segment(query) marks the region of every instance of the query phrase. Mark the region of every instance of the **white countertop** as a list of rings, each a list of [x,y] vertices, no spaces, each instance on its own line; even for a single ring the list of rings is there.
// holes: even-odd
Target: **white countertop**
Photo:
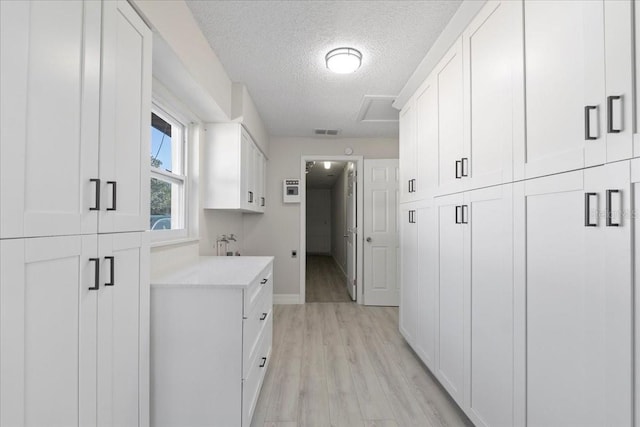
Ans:
[[[151,280],[151,286],[165,286],[169,287],[178,286],[208,286],[242,288],[248,287],[256,278],[273,260],[273,256],[241,256],[235,257],[213,256],[201,256],[193,263],[173,272]]]

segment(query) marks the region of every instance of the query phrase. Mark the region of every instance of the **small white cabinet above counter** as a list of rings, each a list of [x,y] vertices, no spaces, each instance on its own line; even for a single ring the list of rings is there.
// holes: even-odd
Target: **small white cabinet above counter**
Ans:
[[[226,426],[249,426],[271,356],[272,334],[273,257],[200,257],[196,262],[170,274],[152,280],[151,291],[151,426],[197,425]]]
[[[204,187],[203,208],[210,209],[233,210],[246,212],[263,213],[267,203],[265,191],[266,158],[259,148],[248,131],[239,123],[206,124],[206,143],[204,153]]]

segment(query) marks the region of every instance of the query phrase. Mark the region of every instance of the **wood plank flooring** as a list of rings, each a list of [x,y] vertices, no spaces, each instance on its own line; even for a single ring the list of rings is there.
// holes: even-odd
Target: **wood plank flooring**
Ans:
[[[351,303],[310,303],[303,305],[275,305],[274,313],[273,357],[268,370],[253,418],[252,427],[336,426],[355,427],[463,426],[472,425],[413,352],[398,331],[398,309],[394,307],[367,307]]]
[[[346,277],[335,261],[332,256],[314,255],[308,254],[306,258],[306,302],[350,302],[351,300],[346,287]]]

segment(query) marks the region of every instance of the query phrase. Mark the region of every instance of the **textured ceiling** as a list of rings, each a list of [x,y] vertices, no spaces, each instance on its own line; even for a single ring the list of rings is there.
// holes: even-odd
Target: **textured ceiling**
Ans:
[[[358,122],[357,117],[365,95],[397,95],[459,6],[461,0],[393,1],[216,1],[187,0],[188,5],[213,49],[233,81],[245,83],[271,136],[311,136],[314,128],[339,129],[341,137],[398,137],[398,122]],[[341,75],[332,73],[325,67],[324,56],[331,49],[345,46],[356,48],[363,53],[362,67],[353,74]]]
[[[309,168],[309,173],[306,174],[306,187],[310,189],[329,189],[333,187],[335,183],[343,172],[347,162],[331,161],[331,169],[325,169],[322,161],[316,161],[314,166]]]

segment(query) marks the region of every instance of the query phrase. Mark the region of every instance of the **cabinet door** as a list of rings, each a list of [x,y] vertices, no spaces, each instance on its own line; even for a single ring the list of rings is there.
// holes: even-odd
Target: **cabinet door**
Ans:
[[[439,194],[446,194],[458,191],[463,188],[462,180],[464,174],[463,167],[468,170],[468,159],[463,162],[463,80],[462,39],[458,39],[436,68],[435,77],[437,81],[438,93],[438,120],[439,138],[438,142],[439,176]]]
[[[468,176],[469,184],[465,188],[479,188],[512,181],[512,155],[514,142],[521,145],[524,140],[524,92],[522,26],[522,5],[520,1],[489,1],[475,18],[463,35],[465,96],[465,122],[464,157],[468,159],[465,172]]]
[[[633,243],[634,265],[634,288],[637,292],[634,292],[634,306],[636,313],[640,305],[640,292],[638,292],[640,280],[640,251],[638,247],[640,240],[640,215],[636,214],[640,211],[640,159],[633,159],[631,162],[631,187],[633,201],[632,210],[633,215],[629,218],[633,221],[634,229],[632,239]],[[640,316],[635,314],[635,358],[634,362],[635,372],[635,377],[634,382],[636,391],[634,405],[635,421],[635,425],[640,425],[640,393],[636,392],[640,389],[640,374],[637,369],[640,368]]]
[[[631,425],[632,355],[631,342],[632,309],[631,300],[631,223],[621,212],[628,212],[630,200],[628,162],[527,181],[520,186],[516,199],[516,244],[518,248],[516,286],[525,290],[526,347],[526,424],[531,425],[617,425]],[[607,216],[609,203],[613,211],[612,221],[620,226],[608,226]],[[607,190],[618,190],[610,195],[610,204]]]
[[[0,238],[9,238],[96,233],[97,213],[88,209],[95,205],[95,186],[89,179],[98,178],[97,146],[100,63],[100,2],[50,1],[46,2],[0,2],[0,51],[0,176]]]
[[[586,0],[566,1],[533,1],[524,2],[524,11],[526,106],[526,142],[520,148],[516,158],[520,168],[518,179],[551,174],[604,163],[606,144],[605,112],[604,17],[603,2]],[[585,140],[587,132],[594,140]]]
[[[0,242],[0,312],[2,320],[0,329],[0,426],[95,426],[96,412],[96,309],[98,290],[89,290],[96,284],[95,269],[97,265],[89,260],[96,256],[97,240],[96,235],[5,240]]]
[[[241,209],[248,210],[253,210],[255,205],[254,172],[253,165],[255,148],[251,139],[244,129],[242,129],[241,146],[241,174],[240,178],[241,182]]]
[[[416,283],[417,287],[417,325],[415,345],[415,350],[429,368],[435,371],[437,318],[438,314],[437,293],[437,279],[436,228],[436,209],[431,200],[427,202],[420,202],[416,210],[415,217],[417,232],[417,253],[415,260],[417,267]]]
[[[399,151],[400,173],[400,203],[415,200],[413,189],[415,183],[412,180],[416,179],[416,121],[414,105],[414,101],[412,98],[402,110],[399,117]]]
[[[145,328],[141,323],[148,315],[141,315],[141,304],[144,298],[149,298],[148,283],[149,257],[146,241],[146,232],[99,235],[99,254],[101,266],[101,286],[98,299],[98,327],[97,331],[98,365],[98,426],[130,426],[143,425],[142,417],[147,418],[144,400],[148,398],[148,384],[144,372],[148,367],[148,354],[144,350],[147,345],[141,337],[141,331]]]
[[[417,253],[418,238],[415,220],[416,216],[415,204],[402,204],[400,210],[400,278],[401,282],[400,289],[399,326],[400,331],[407,341],[413,346],[416,344],[416,331],[418,319],[417,292],[417,266],[418,262]]]
[[[465,204],[468,208],[468,224],[465,237],[465,254],[464,267],[466,300],[465,305],[465,320],[470,340],[465,352],[465,382],[465,399],[469,416],[477,426],[514,426],[513,395],[514,366],[513,271],[513,226],[512,185],[508,184],[474,191],[465,194]]]
[[[266,161],[264,155],[257,149],[257,163],[256,180],[257,202],[257,208],[259,212],[264,212],[266,203],[265,190],[265,173]]]
[[[414,188],[416,192],[416,199],[420,200],[434,195],[437,189],[438,183],[438,97],[437,86],[434,78],[429,78],[418,92],[415,103],[416,113],[416,135],[417,139],[414,164],[416,169],[415,173],[416,177]]]
[[[633,24],[634,22],[633,33],[634,37],[633,40],[634,66],[634,102],[638,99],[640,80],[640,5],[638,0],[633,0]],[[633,121],[633,153],[634,157],[640,157],[640,110],[637,106],[632,109],[634,114]]]
[[[438,256],[438,344],[438,363],[436,375],[453,398],[461,405],[463,396],[463,375],[464,369],[463,356],[465,339],[464,334],[464,292],[463,277],[464,223],[468,218],[468,210],[463,207],[463,197],[461,193],[449,196],[437,198]]]
[[[100,233],[146,230],[149,225],[149,154],[151,98],[151,31],[128,3],[124,0],[103,2],[102,65],[102,79],[100,129],[100,176],[102,180],[101,197],[103,208],[100,212],[99,229]]]

